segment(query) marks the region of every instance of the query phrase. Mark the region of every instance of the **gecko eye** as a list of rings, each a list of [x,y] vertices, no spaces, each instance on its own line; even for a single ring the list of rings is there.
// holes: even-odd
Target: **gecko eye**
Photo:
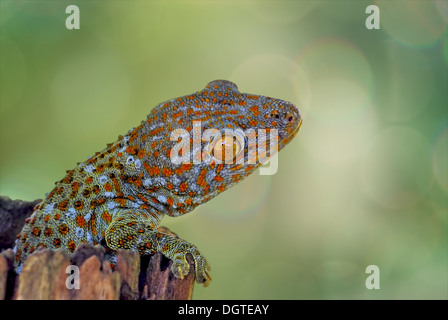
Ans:
[[[233,163],[234,159],[240,154],[243,149],[243,143],[240,136],[235,136],[231,135],[229,136],[224,136],[216,140],[216,142],[212,144],[209,151],[211,156],[212,156],[221,162],[228,163]]]

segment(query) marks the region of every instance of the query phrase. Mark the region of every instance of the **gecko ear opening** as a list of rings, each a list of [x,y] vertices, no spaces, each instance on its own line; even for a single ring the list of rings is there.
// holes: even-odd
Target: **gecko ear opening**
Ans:
[[[210,89],[217,88],[230,88],[230,89],[235,91],[239,91],[237,85],[234,83],[230,81],[226,80],[215,80],[210,82],[209,82],[206,87],[207,88],[212,88]]]

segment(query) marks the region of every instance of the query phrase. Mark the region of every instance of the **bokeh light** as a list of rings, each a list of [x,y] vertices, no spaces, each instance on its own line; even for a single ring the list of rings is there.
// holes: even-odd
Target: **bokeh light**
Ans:
[[[444,5],[438,5],[433,1],[407,1],[409,2],[380,0],[374,3],[381,8],[381,26],[384,30],[388,34],[399,42],[406,45],[413,46],[426,46],[434,43],[442,37],[446,30],[447,22],[446,17],[439,13],[444,11]]]
[[[369,150],[364,156],[362,174],[365,191],[375,200],[386,207],[393,208],[405,208],[413,205],[424,198],[430,190],[432,179],[431,169],[430,146],[427,140],[414,129],[403,127],[391,127],[379,133],[372,143]]]
[[[0,62],[0,70],[10,70],[14,72],[0,72],[0,85],[3,89],[8,85],[9,90],[2,90],[0,97],[0,114],[3,116],[15,106],[21,98],[23,98],[27,80],[27,64],[21,48],[11,40],[3,36],[0,39],[0,54],[2,58]]]
[[[390,77],[388,79],[388,88],[390,91],[390,97],[382,107],[385,116],[389,121],[398,122],[405,122],[414,119],[430,108],[428,103],[432,97],[435,86],[431,63],[423,54],[417,51],[408,50],[396,43],[388,43],[386,48],[388,57]],[[406,81],[401,80],[406,78]]]
[[[432,166],[434,175],[436,179],[440,185],[444,190],[448,192],[448,127],[446,127],[440,134],[437,138],[433,146],[432,151]]]

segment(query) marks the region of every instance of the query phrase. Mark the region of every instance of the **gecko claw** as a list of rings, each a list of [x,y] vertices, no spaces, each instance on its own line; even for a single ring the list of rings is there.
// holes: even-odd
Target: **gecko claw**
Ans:
[[[194,248],[191,252],[187,252],[192,255],[195,265],[195,279],[198,284],[203,284],[204,287],[207,287],[212,279],[210,273],[211,267],[207,260],[200,254],[198,250]],[[189,264],[186,258],[186,254],[179,254],[172,260],[173,262],[171,270],[175,277],[179,279],[183,279],[187,275],[189,274],[190,268]]]
[[[189,271],[190,267],[186,259],[185,258],[185,254],[184,256],[178,257],[175,258],[171,267],[171,270],[175,277],[182,280],[185,276],[189,274]]]

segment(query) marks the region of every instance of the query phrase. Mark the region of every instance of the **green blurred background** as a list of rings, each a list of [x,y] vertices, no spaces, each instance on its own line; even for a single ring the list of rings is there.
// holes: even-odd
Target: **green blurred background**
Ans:
[[[447,260],[448,154],[447,83],[448,43],[447,39],[448,1],[69,1],[0,1],[0,6],[0,194],[16,199],[34,200],[43,196],[64,173],[142,121],[153,107],[160,102],[200,90],[212,79],[227,79],[236,82],[242,92],[266,95],[291,101],[300,107],[304,120],[301,130],[294,141],[279,154],[279,171],[273,176],[253,175],[238,185],[184,217],[164,219],[163,223],[197,246],[212,264],[213,280],[209,288],[195,287],[194,299],[448,299]],[[81,30],[67,30],[65,9],[70,3],[80,6]],[[367,30],[365,9],[371,3],[380,7],[381,30]],[[380,268],[380,290],[366,290],[366,266],[374,264]]]

